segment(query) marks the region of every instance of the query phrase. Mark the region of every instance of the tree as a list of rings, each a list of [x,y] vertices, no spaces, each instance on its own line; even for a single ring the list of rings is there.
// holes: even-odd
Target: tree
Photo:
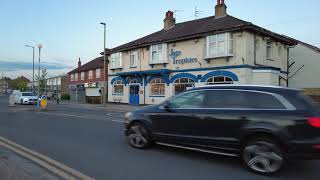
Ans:
[[[41,74],[40,79],[37,74],[36,77],[37,82],[40,81],[40,94],[43,94],[45,92],[46,88],[46,77],[48,73],[47,74],[47,69],[43,69],[41,72]]]
[[[17,89],[23,92],[24,90],[25,92],[28,88],[28,86],[27,82],[21,80],[17,80],[16,85],[16,89]]]

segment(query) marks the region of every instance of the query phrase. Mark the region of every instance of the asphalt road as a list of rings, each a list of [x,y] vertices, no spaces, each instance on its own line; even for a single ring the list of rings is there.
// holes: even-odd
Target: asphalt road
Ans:
[[[71,167],[87,175],[97,179],[106,180],[187,180],[201,179],[202,180],[211,179],[236,180],[265,180],[269,179],[308,180],[319,179],[319,175],[320,161],[302,161],[294,162],[287,167],[278,175],[274,177],[264,177],[247,172],[241,165],[240,161],[236,158],[225,157],[196,152],[181,150],[159,146],[155,146],[147,150],[137,150],[130,147],[127,142],[122,130],[122,122],[125,109],[119,109],[120,112],[109,111],[99,108],[95,108],[77,107],[73,105],[49,105],[49,111],[45,113],[39,113],[32,111],[33,106],[19,106],[12,108],[8,108],[8,97],[0,97],[0,136],[4,137],[10,140],[34,150]]]

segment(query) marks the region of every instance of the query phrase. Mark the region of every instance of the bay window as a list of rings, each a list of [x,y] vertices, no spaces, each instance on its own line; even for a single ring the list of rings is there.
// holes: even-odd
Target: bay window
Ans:
[[[159,64],[166,63],[167,59],[166,53],[167,51],[167,45],[165,44],[159,44],[157,45],[152,45],[150,49],[150,64]]]
[[[116,53],[112,54],[111,55],[111,68],[115,69],[118,68],[122,68],[122,56],[121,52]]]
[[[85,78],[85,72],[81,72],[81,80],[83,81]]]
[[[206,41],[206,58],[212,58],[228,56],[232,56],[233,54],[233,38],[231,33],[220,33],[222,34],[218,34],[207,36]]]
[[[74,80],[77,81],[78,81],[78,73],[75,73],[75,77]]]

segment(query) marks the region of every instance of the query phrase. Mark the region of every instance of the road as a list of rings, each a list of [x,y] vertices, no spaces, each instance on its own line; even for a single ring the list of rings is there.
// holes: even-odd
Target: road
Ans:
[[[122,131],[123,127],[121,122],[123,119],[125,109],[115,106],[114,110],[107,110],[100,108],[93,108],[81,107],[73,105],[61,105],[49,104],[49,108],[48,112],[40,113],[32,111],[33,106],[19,106],[12,108],[8,108],[8,97],[0,97],[0,136],[8,139],[29,148],[58,161],[96,179],[107,180],[173,180],[216,179],[233,180],[237,179],[250,180],[286,179],[295,180],[299,180],[304,179],[309,180],[318,179],[319,175],[320,161],[304,161],[294,162],[284,169],[285,170],[275,177],[264,177],[247,172],[241,165],[240,161],[236,158],[225,157],[196,152],[181,150],[159,146],[154,146],[150,149],[146,150],[139,150],[131,148],[128,144]]]

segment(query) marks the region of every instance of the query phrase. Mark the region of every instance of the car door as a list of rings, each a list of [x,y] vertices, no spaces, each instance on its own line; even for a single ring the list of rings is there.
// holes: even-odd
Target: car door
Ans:
[[[194,128],[196,124],[199,120],[199,116],[196,114],[203,114],[199,111],[203,105],[204,98],[205,94],[204,91],[191,91],[179,95],[173,98],[159,107],[159,111],[155,113],[150,113],[149,117],[152,123],[152,127],[154,135],[157,140],[176,144],[188,144],[192,141],[194,132],[199,130]]]

